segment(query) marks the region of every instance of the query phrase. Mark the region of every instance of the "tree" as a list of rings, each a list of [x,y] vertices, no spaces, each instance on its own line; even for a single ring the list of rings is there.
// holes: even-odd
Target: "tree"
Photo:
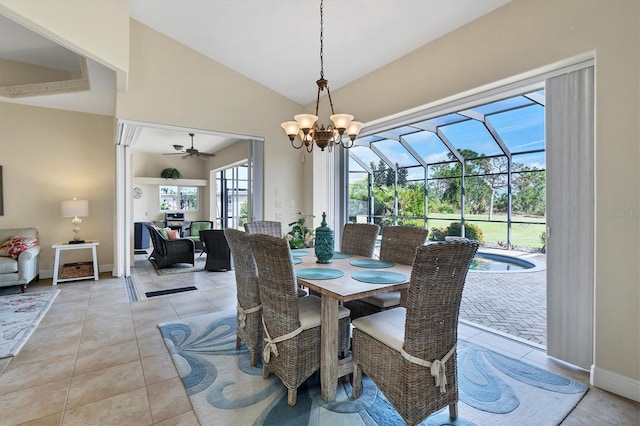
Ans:
[[[512,179],[513,183],[512,204],[514,210],[525,214],[544,215],[546,207],[546,172],[535,168],[523,167],[522,172],[513,175]]]

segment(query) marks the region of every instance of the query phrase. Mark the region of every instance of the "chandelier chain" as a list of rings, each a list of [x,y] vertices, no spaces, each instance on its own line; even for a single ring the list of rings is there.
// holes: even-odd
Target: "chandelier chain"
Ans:
[[[321,64],[320,77],[322,79],[324,79],[323,60],[323,1],[321,1],[320,8],[320,66]]]

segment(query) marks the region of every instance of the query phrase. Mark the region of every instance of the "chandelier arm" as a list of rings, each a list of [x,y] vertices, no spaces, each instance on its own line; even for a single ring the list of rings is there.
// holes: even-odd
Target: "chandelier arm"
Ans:
[[[320,94],[322,89],[320,85],[318,85],[317,95],[315,109],[315,115],[319,117],[319,106]]]
[[[290,138],[291,144],[294,149],[301,149],[303,147],[304,143],[302,140],[300,146],[296,146],[294,143],[295,137],[294,138]]]
[[[328,85],[327,83],[326,88],[328,95],[328,97],[330,105],[330,107],[332,115],[335,114],[334,109],[330,92]],[[316,114],[317,116],[317,113]]]

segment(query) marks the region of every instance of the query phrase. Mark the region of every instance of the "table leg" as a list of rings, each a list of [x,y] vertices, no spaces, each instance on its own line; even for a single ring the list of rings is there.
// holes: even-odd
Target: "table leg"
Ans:
[[[320,377],[321,381],[322,397],[324,401],[328,402],[335,401],[337,389],[338,359],[338,300],[325,295],[323,295],[321,301],[321,362]]]
[[[56,286],[58,282],[59,266],[60,251],[57,247],[55,250],[54,264],[53,275],[53,280],[52,285]]]
[[[96,245],[92,246],[92,257],[93,261],[94,279],[95,281],[99,280],[98,262],[97,259],[97,250]]]

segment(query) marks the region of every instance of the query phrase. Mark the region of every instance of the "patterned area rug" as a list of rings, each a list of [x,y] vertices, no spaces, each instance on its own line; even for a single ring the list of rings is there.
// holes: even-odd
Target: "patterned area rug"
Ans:
[[[249,352],[244,346],[237,350],[235,346],[235,311],[228,311],[159,324],[160,330],[196,412],[201,424],[286,425],[403,425],[403,421],[372,381],[363,376],[363,395],[357,399],[352,399],[351,384],[340,381],[336,402],[326,403],[322,400],[317,373],[299,388],[296,407],[288,407],[286,389],[274,374],[268,379],[262,379],[262,364],[252,368],[249,363]],[[460,341],[458,347],[459,383],[459,419],[451,421],[446,408],[426,419],[421,425],[557,425],[564,419],[586,393],[588,387],[573,380],[527,364],[465,341]]]
[[[15,356],[26,342],[48,310],[61,290],[57,289],[52,291],[47,291],[10,295],[0,297],[0,358]]]
[[[160,276],[185,273],[189,272],[193,272],[204,271],[206,262],[206,254],[200,257],[199,254],[196,254],[195,262],[194,266],[188,263],[182,263],[174,265],[169,267],[158,269],[154,261],[153,260],[149,260],[154,267],[156,273]]]

